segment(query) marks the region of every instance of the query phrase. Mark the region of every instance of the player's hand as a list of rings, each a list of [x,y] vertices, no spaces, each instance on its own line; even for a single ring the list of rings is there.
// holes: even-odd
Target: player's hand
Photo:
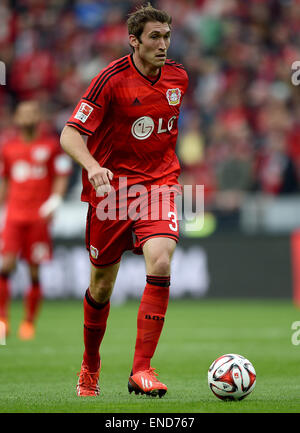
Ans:
[[[88,178],[90,182],[96,191],[97,195],[97,196],[101,197],[104,196],[109,193],[111,189],[110,182],[113,178],[113,173],[108,169],[97,164],[90,169],[88,171]]]
[[[58,208],[62,202],[62,197],[58,194],[53,193],[43,204],[42,204],[39,210],[39,213],[41,217],[45,219],[50,220],[53,218],[55,212]]]

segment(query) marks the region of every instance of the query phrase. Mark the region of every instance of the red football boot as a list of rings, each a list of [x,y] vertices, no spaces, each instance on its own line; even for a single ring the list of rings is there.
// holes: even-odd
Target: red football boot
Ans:
[[[161,398],[167,391],[167,386],[159,381],[157,378],[158,374],[156,373],[154,368],[150,367],[148,370],[140,371],[130,376],[128,384],[128,390],[130,393],[135,392],[135,394],[140,394],[138,393],[150,395],[154,397],[158,395]]]
[[[84,363],[82,363],[80,373],[78,373],[79,379],[78,378],[77,389],[77,395],[80,396],[98,396],[100,393],[100,388],[98,383],[99,379],[100,367],[97,372],[91,372],[89,371]]]

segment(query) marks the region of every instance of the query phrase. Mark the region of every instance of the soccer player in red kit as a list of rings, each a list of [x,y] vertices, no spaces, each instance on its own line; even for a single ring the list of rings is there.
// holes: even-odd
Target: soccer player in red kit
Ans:
[[[10,295],[9,282],[9,277],[14,270],[19,256],[28,262],[31,280],[31,286],[25,297],[25,316],[19,328],[18,334],[21,339],[25,340],[32,339],[35,334],[35,321],[42,296],[39,275],[39,268],[41,263],[51,258],[51,242],[49,230],[49,224],[54,212],[59,205],[65,192],[71,167],[71,159],[63,153],[57,139],[52,136],[42,134],[39,127],[41,119],[39,104],[35,101],[23,101],[17,106],[15,114],[15,123],[19,130],[16,138],[5,143],[2,148],[0,158],[1,168],[0,205],[4,204],[4,218],[1,236],[0,296],[0,319],[5,325],[6,333],[9,334],[9,320],[8,315]]]
[[[179,111],[188,82],[187,74],[182,66],[167,58],[167,50],[170,44],[171,18],[166,12],[155,9],[149,4],[131,14],[128,20],[129,41],[134,53],[113,62],[95,77],[75,109],[61,135],[61,144],[64,150],[83,167],[83,183],[82,200],[90,203],[87,218],[86,241],[91,263],[91,280],[84,299],[84,342],[85,348],[77,388],[77,396],[89,396],[98,395],[100,391],[98,383],[101,364],[99,350],[105,331],[110,305],[110,298],[118,271],[121,257],[125,249],[143,252],[146,266],[146,286],[143,293],[137,317],[137,335],[132,369],[128,384],[129,392],[163,396],[167,392],[167,386],[158,380],[156,370],[150,365],[163,327],[169,297],[170,275],[170,263],[178,238],[178,223],[174,197],[168,203],[170,209],[165,218],[124,218],[124,215],[109,219],[101,218],[101,203],[113,193],[119,193],[115,208],[123,210],[124,192],[120,186],[120,180],[125,178],[128,190],[133,186],[142,186],[147,193],[142,194],[141,205],[143,216],[149,216],[144,205],[154,186],[177,189],[180,168],[175,152]],[[166,205],[164,193],[161,200],[162,210]],[[88,135],[86,144],[81,135]],[[128,197],[128,203],[132,205],[132,198]],[[133,233],[136,239],[133,243]]]

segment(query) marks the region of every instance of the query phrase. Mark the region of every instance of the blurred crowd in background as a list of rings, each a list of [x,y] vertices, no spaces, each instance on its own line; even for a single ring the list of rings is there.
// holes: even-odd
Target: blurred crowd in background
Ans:
[[[187,184],[205,184],[205,209],[227,214],[238,212],[246,192],[261,192],[273,196],[296,193],[300,191],[300,87],[291,84],[292,62],[300,59],[300,0],[152,0],[152,6],[168,11],[173,17],[173,32],[168,56],[184,65],[189,74],[190,84],[182,109],[177,151],[182,167],[181,182]],[[0,87],[0,144],[14,133],[12,122],[12,112],[17,101],[30,98],[38,98],[45,110],[45,127],[59,134],[82,94],[94,76],[111,61],[129,53],[126,18],[142,2],[133,0],[22,0],[16,1],[0,0],[0,58],[7,66],[7,84]],[[80,183],[79,169],[75,168],[70,184],[69,199],[72,200],[72,189]]]

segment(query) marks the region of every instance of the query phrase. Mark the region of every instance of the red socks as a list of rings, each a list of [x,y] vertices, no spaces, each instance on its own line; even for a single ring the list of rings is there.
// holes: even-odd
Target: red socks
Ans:
[[[34,321],[38,312],[39,307],[42,296],[42,292],[39,283],[33,283],[30,289],[24,299],[25,315],[25,320],[32,322]],[[8,317],[8,307],[10,299],[9,275],[4,274],[0,274],[0,317],[7,319]]]
[[[154,276],[147,276],[147,283],[141,301],[138,313],[137,322],[137,334],[133,366],[133,373],[150,368],[150,361],[153,356],[159,340],[163,326],[169,298],[169,293],[170,277]],[[92,297],[88,288],[86,292],[84,300],[84,341],[85,349],[83,357],[83,361],[91,372],[96,372],[100,366],[100,357],[99,350],[105,331],[110,308],[110,302],[102,304],[97,303]]]
[[[85,349],[83,357],[83,360],[90,372],[96,372],[100,366],[100,357],[99,350],[106,328],[106,324],[110,308],[110,303],[109,301],[103,304],[97,303],[92,297],[88,288],[86,292],[84,300],[84,341]]]
[[[25,320],[30,322],[34,322],[36,318],[41,302],[42,297],[42,293],[40,285],[37,281],[35,284],[34,282],[26,295],[24,300],[25,312]]]
[[[0,318],[7,319],[8,313],[8,306],[10,299],[9,278],[9,276],[1,272],[0,277]]]
[[[164,324],[165,314],[167,309],[169,297],[169,293],[170,277],[156,276],[147,276],[147,282],[141,301],[138,313],[137,322],[137,334],[134,358],[133,363],[133,374],[139,371],[149,369],[151,359],[153,356],[160,337],[161,332]]]

